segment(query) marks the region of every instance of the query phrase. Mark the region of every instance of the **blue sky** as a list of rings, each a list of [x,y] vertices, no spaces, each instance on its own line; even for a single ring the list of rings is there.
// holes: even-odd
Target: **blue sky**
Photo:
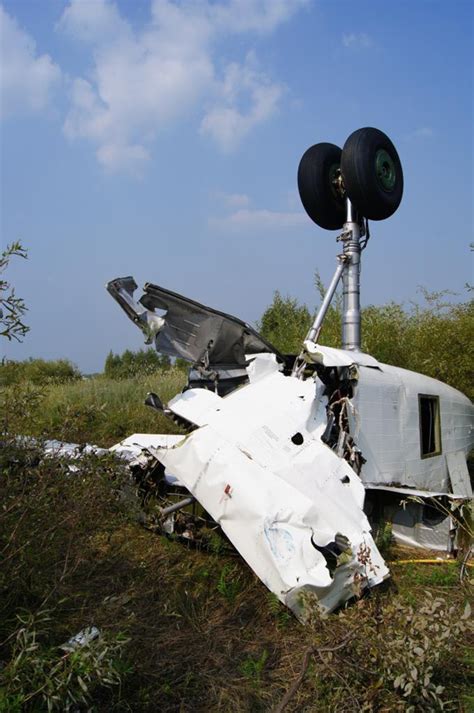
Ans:
[[[142,338],[104,289],[107,279],[132,274],[139,284],[151,281],[254,323],[271,301],[275,288],[313,306],[317,301],[313,275],[317,268],[326,284],[334,272],[337,233],[320,230],[305,216],[297,195],[296,172],[301,155],[311,144],[326,140],[342,146],[350,132],[365,125],[385,130],[397,147],[404,167],[405,194],[398,212],[389,220],[372,224],[372,239],[363,256],[362,304],[415,299],[418,284],[433,290],[452,289],[465,299],[464,283],[472,280],[473,196],[472,2],[425,0],[334,2],[313,0],[108,0],[3,0],[1,7],[1,246],[19,238],[29,250],[29,260],[14,263],[7,274],[27,303],[30,332],[22,344],[3,344],[0,356],[21,359],[31,356],[71,358],[85,372],[101,370],[107,352],[142,347]]]

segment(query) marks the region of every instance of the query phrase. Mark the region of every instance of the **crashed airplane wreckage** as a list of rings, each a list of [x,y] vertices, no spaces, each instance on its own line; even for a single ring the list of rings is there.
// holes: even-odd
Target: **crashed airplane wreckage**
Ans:
[[[148,282],[138,302],[134,296],[137,285],[131,276],[108,282],[107,289],[159,353],[187,360],[191,365],[187,387],[164,407],[156,393],[147,395],[146,403],[171,417],[189,433],[184,436],[134,435],[119,446],[143,449],[160,465],[163,482],[180,488],[185,498],[161,512],[171,519],[176,511],[196,500],[219,526],[264,584],[304,622],[306,602],[315,600],[323,614],[331,611],[365,588],[379,584],[390,574],[373,540],[368,516],[390,518],[398,540],[450,551],[455,545],[454,520],[448,515],[454,503],[473,497],[465,459],[472,445],[473,405],[462,393],[431,378],[382,363],[360,351],[359,275],[361,254],[369,238],[368,220],[382,220],[393,214],[401,201],[403,186],[402,168],[395,146],[380,130],[365,128],[352,133],[342,149],[327,143],[313,145],[302,157],[298,172],[298,187],[305,210],[315,223],[328,230],[342,229],[337,268],[319,312],[297,357],[282,354],[246,323]],[[318,342],[325,314],[341,278],[343,286],[343,349],[326,348]]]

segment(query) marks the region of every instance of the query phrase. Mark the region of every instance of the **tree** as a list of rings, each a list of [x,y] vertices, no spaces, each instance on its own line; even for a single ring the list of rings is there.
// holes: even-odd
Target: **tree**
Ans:
[[[301,349],[303,340],[311,324],[312,317],[306,305],[299,305],[297,300],[288,296],[282,297],[279,291],[275,291],[272,304],[266,309],[257,327],[262,336],[270,342],[284,354],[298,354]]]
[[[14,289],[8,281],[0,277],[0,334],[10,340],[14,339],[20,343],[30,329],[23,321],[23,316],[27,309],[23,299],[16,296]],[[4,273],[7,268],[12,257],[16,256],[27,260],[27,251],[18,240],[7,246],[6,250],[1,253],[0,258],[0,276]]]
[[[160,370],[165,370],[170,368],[171,364],[170,358],[165,355],[159,355],[155,349],[149,348],[145,350],[141,349],[136,352],[126,349],[121,356],[110,351],[105,362],[104,372],[107,377],[114,379],[125,379],[137,376],[149,375],[155,373]]]
[[[368,305],[362,309],[362,351],[372,355],[381,362],[423,373],[453,386],[472,398],[474,394],[473,356],[474,332],[474,300],[458,303],[446,299],[453,294],[445,291],[431,293],[421,288],[424,304],[412,303],[407,306],[393,302],[383,305]],[[299,305],[296,299],[289,297],[283,298],[277,290],[271,305],[265,311],[258,325],[260,333],[285,354],[298,353],[311,321],[310,310],[304,305]],[[336,296],[326,315],[319,341],[324,346],[341,347],[341,296]],[[316,286],[322,299],[326,293],[317,273]]]

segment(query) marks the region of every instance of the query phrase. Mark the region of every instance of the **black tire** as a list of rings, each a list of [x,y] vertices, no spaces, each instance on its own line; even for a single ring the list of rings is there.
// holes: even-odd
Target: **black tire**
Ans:
[[[382,220],[391,216],[397,209],[400,204],[403,193],[403,173],[401,163],[397,152],[391,140],[380,130],[368,127],[353,132],[346,141],[342,150],[341,165],[341,170],[347,195],[352,203],[361,215],[372,220]]]
[[[332,230],[341,228],[346,219],[345,199],[337,191],[333,183],[337,171],[340,167],[341,155],[341,149],[335,145],[328,143],[319,143],[311,147],[306,151],[301,159],[298,170],[298,188],[301,200],[308,215],[316,224],[325,229]]]

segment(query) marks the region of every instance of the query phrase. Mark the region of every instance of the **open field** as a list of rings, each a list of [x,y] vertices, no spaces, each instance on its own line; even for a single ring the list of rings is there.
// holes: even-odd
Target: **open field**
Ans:
[[[465,614],[471,586],[466,579],[460,584],[458,563],[453,562],[437,565],[392,563],[392,579],[323,621],[316,616],[311,626],[303,627],[276,600],[221,537],[215,537],[209,550],[201,551],[144,529],[138,522],[142,505],[131,489],[126,471],[111,458],[86,457],[75,474],[57,460],[41,461],[38,452],[20,450],[8,439],[1,452],[0,517],[0,548],[3,560],[0,572],[0,711],[61,710],[134,711],[278,711],[291,693],[284,711],[472,711],[474,704],[472,689],[472,637]],[[6,394],[9,422],[19,432],[108,445],[133,432],[174,430],[173,425],[142,405],[146,390],[156,390],[165,401],[178,390],[185,376],[174,370],[165,375],[115,382],[100,378],[36,389],[25,384]],[[57,647],[90,624],[100,628],[101,639],[68,655]],[[388,561],[430,556],[419,550],[407,551],[384,542],[384,555]]]
[[[40,437],[60,439],[78,443],[93,443],[107,448],[134,432],[179,432],[176,425],[163,416],[143,404],[148,391],[157,392],[165,403],[182,389],[187,378],[182,370],[174,368],[149,375],[120,380],[114,380],[101,376],[63,383],[35,385],[28,382],[23,382],[3,389],[2,402],[4,417],[9,431]]]

